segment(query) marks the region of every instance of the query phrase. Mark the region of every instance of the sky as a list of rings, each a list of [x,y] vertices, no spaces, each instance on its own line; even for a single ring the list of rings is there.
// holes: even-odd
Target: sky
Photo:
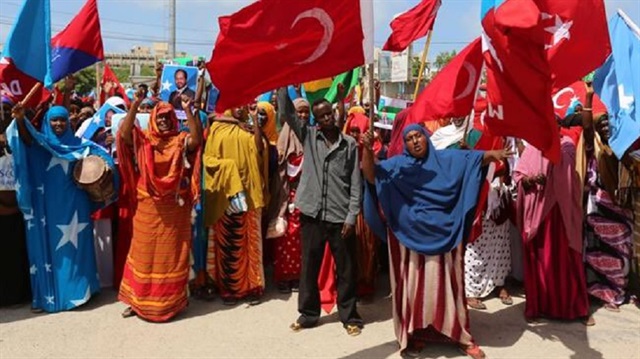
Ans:
[[[169,0],[98,0],[105,52],[128,52],[135,45],[151,46],[153,42],[168,41]],[[235,12],[252,2],[251,0],[177,0],[177,51],[186,51],[189,55],[210,56],[218,31],[217,18],[222,15],[227,15]],[[432,44],[429,50],[429,58],[434,58],[439,52],[461,49],[480,34],[480,0],[443,0],[433,31]],[[416,5],[420,0],[374,0],[375,46],[379,47],[383,45],[390,33],[389,23],[394,16],[407,10]],[[52,0],[51,4],[52,18],[52,36],[62,29],[81,8],[86,0]],[[23,0],[1,0],[0,5],[0,43],[4,43]],[[640,0],[605,0],[608,18],[615,14],[618,8],[623,9],[635,23],[640,25]],[[425,38],[415,42],[414,52],[420,52],[424,45]]]

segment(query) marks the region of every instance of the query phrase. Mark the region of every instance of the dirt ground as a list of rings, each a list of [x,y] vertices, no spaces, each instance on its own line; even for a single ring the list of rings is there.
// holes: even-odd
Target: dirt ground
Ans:
[[[268,358],[400,358],[391,320],[391,300],[385,296],[388,291],[383,285],[374,301],[360,304],[359,310],[367,325],[359,337],[349,337],[340,324],[336,313],[324,316],[318,327],[293,334],[288,327],[297,318],[296,305],[296,294],[284,295],[268,289],[262,305],[251,307],[243,303],[233,307],[223,306],[219,298],[212,302],[192,300],[186,311],[169,323],[159,324],[149,323],[134,317],[124,319],[119,315],[126,306],[116,301],[116,292],[108,289],[77,310],[55,314],[31,314],[28,305],[0,309],[0,358]],[[640,358],[640,310],[632,305],[624,305],[620,313],[612,313],[600,308],[595,311],[596,326],[588,328],[578,322],[542,321],[536,324],[527,324],[523,317],[524,299],[522,295],[515,294],[514,305],[506,307],[496,298],[486,300],[488,311],[471,311],[471,332],[490,358]],[[464,358],[456,348],[444,345],[432,345],[423,351],[421,358]]]

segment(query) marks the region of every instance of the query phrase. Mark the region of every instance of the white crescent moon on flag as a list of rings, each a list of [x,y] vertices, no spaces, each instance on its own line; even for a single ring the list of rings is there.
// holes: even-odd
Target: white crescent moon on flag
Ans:
[[[464,69],[466,69],[469,75],[469,79],[467,84],[463,91],[458,95],[454,98],[454,100],[458,100],[463,98],[466,97],[471,94],[474,88],[477,81],[477,72],[475,68],[470,63],[465,61],[463,64]]]
[[[313,53],[306,59],[294,64],[307,64],[313,62],[323,55],[327,51],[334,33],[334,23],[332,19],[326,11],[320,8],[312,8],[299,14],[291,25],[292,30],[300,20],[307,18],[312,18],[317,20],[324,28],[324,34],[319,44]]]
[[[553,100],[554,108],[557,109],[561,109],[565,107],[567,106],[565,106],[559,105],[557,101],[564,93],[571,92],[575,97],[575,91],[570,86],[559,91],[553,96]]]

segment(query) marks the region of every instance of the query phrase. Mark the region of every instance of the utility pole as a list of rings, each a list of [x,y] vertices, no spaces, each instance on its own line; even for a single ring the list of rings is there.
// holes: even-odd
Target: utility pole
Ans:
[[[170,29],[169,30],[169,55],[171,59],[176,58],[176,0],[169,0],[169,25]]]

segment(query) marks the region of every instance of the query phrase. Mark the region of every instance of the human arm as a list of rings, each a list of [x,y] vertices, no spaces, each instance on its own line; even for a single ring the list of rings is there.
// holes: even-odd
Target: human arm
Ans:
[[[339,82],[337,89],[337,98],[336,96],[338,113],[337,124],[338,128],[342,131],[346,120],[344,100],[345,96],[345,88],[343,84]]]
[[[361,210],[362,192],[362,178],[359,164],[357,158],[357,146],[350,146],[349,151],[353,151],[352,152],[350,157],[355,158],[351,172],[351,176],[350,191],[348,209],[348,214],[341,232],[342,238],[347,238],[353,235],[355,231],[355,227],[356,219]]]
[[[195,117],[191,107],[192,105],[192,101],[188,95],[182,95],[181,100],[182,109],[184,110],[187,118],[187,125],[189,129],[189,134],[187,138],[187,148],[189,152],[196,150],[202,143],[202,130],[201,121]]]
[[[307,134],[307,127],[297,116],[294,105],[288,95],[288,92],[286,88],[280,88],[277,93],[278,113],[279,123],[287,123],[299,139],[303,144]]]
[[[25,108],[21,102],[15,105],[12,110],[12,116],[16,122],[18,127],[18,132],[20,137],[25,144],[29,146],[33,143],[33,137],[27,128],[25,122]]]
[[[585,148],[589,149],[593,149],[594,144],[595,131],[592,108],[594,91],[591,81],[586,84],[586,94],[585,105],[582,112],[582,120],[583,132]]]
[[[198,110],[200,109],[202,102],[202,98],[204,93],[205,85],[205,80],[204,75],[205,71],[204,62],[202,61],[198,63],[199,72],[198,70],[197,87],[194,102],[194,107]]]
[[[514,156],[516,152],[510,148],[506,148],[498,150],[490,150],[484,152],[482,162],[482,166],[486,166],[495,161],[497,162],[505,160]]]
[[[69,107],[70,109],[71,101],[71,96],[73,92],[75,85],[75,79],[73,75],[68,75],[65,79],[65,84],[64,89],[65,87],[63,102],[64,107],[68,109]]]
[[[373,136],[369,130],[363,134],[363,155],[361,164],[363,176],[366,181],[371,184],[375,184],[375,156],[373,150]]]
[[[138,89],[134,96],[134,101],[131,105],[129,110],[127,114],[123,120],[119,130],[120,138],[129,146],[133,146],[133,130],[135,123],[136,116],[138,112],[139,107],[146,95],[143,89]]]

